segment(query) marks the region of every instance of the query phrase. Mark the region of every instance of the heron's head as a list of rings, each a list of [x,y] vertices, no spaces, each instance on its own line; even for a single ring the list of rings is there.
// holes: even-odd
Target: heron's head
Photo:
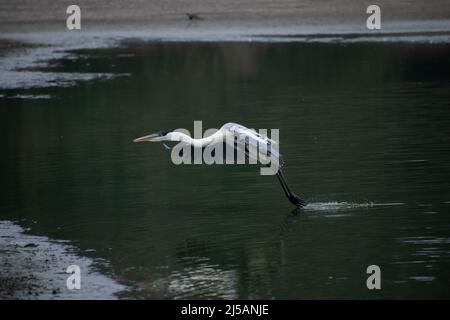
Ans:
[[[149,134],[135,139],[134,138],[133,142],[142,142],[146,141],[153,142],[165,141],[169,139],[168,138],[167,135],[172,131],[166,130],[161,130],[154,133]]]

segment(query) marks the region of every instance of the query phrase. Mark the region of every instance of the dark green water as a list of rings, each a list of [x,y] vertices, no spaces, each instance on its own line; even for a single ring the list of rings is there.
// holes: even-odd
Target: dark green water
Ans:
[[[76,52],[78,59],[56,60],[49,69],[58,72],[109,72],[130,74],[116,79],[80,82],[77,86],[5,91],[0,93],[52,95],[50,99],[18,99],[0,98],[0,174],[1,178],[0,219],[15,219],[32,228],[31,232],[72,241],[80,247],[82,254],[106,259],[111,265],[106,271],[133,287],[126,297],[152,298],[450,298],[450,44],[369,44],[145,43],[135,41],[116,49],[88,50]],[[218,127],[227,122],[237,122],[252,128],[280,128],[281,151],[286,159],[285,175],[294,190],[312,202],[305,210],[297,213],[285,198],[274,176],[259,176],[259,168],[254,166],[174,166],[169,153],[159,144],[133,144],[132,138],[163,128],[193,128],[193,120],[203,120],[204,129]],[[373,264],[381,266],[382,290],[366,289],[366,267]]]

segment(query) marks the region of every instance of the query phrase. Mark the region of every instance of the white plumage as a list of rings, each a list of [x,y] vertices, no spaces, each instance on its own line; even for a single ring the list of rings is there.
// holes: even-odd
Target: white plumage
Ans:
[[[253,163],[259,162],[270,167],[274,167],[273,174],[276,174],[288,199],[295,205],[300,207],[305,205],[305,201],[296,196],[289,188],[284,178],[281,168],[284,164],[279,149],[278,143],[270,138],[244,126],[236,123],[226,123],[221,128],[211,135],[203,138],[196,139],[191,137],[183,132],[162,130],[157,132],[134,139],[134,142],[142,142],[146,141],[155,142],[163,142],[167,141],[184,143],[195,148],[202,148],[213,147],[217,144],[223,144],[224,142],[239,152],[245,155],[249,160],[253,160]],[[276,166],[272,165],[276,162]]]

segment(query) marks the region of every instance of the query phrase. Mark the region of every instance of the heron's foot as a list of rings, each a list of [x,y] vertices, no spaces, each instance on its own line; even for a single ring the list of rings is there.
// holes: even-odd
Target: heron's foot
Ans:
[[[290,201],[299,208],[306,206],[307,202],[296,195],[294,194],[292,194],[289,198]]]

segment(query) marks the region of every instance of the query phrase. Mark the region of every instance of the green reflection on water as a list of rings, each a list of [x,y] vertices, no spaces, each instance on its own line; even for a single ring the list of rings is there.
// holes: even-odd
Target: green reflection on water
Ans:
[[[96,249],[91,255],[111,260],[110,271],[134,287],[131,296],[149,298],[373,298],[448,297],[450,258],[449,193],[450,74],[449,45],[382,44],[153,43],[129,42],[120,48],[78,51],[79,59],[60,60],[50,70],[69,72],[113,72],[131,74],[117,79],[83,82],[76,86],[28,90],[33,94],[50,94],[53,98],[36,100],[0,99],[1,186],[0,219],[23,219],[35,231],[55,238],[73,240],[83,249]],[[169,153],[159,144],[132,144],[132,138],[163,128],[193,128],[193,120],[203,120],[204,128],[219,127],[226,122],[237,122],[253,128],[280,128],[281,152],[286,156],[286,177],[296,192],[311,200],[313,206],[301,212],[293,212],[274,177],[260,176],[257,166],[176,166],[171,163]],[[374,292],[366,289],[366,266],[377,263],[382,268],[382,291]]]

